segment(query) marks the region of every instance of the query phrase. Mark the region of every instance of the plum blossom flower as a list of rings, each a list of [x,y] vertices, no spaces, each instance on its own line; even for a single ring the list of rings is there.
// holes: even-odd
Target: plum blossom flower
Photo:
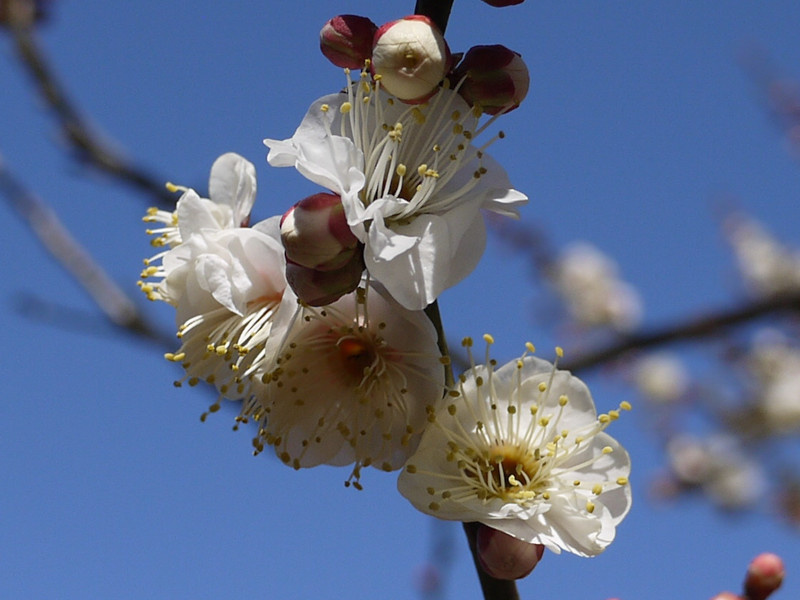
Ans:
[[[631,285],[619,279],[617,264],[611,259],[589,243],[579,242],[568,246],[556,262],[553,273],[553,278],[556,290],[566,300],[570,314],[581,325],[588,327],[610,326],[620,331],[629,331],[638,325],[642,312],[642,306],[639,294]]]
[[[227,154],[219,158],[212,167],[210,183],[210,200],[202,198],[193,190],[184,188],[174,213],[150,211],[145,219],[164,223],[165,227],[154,231],[156,246],[169,248],[148,260],[139,285],[151,300],[161,300],[175,307],[180,347],[176,352],[166,354],[166,358],[182,365],[187,374],[176,385],[186,382],[193,386],[202,381],[215,385],[220,396],[211,408],[212,412],[218,409],[222,398],[248,400],[251,396],[251,383],[269,363],[268,340],[280,340],[277,323],[287,326],[297,301],[286,285],[284,251],[280,240],[278,216],[251,227],[239,227],[240,223],[247,221],[254,198],[256,184],[252,165],[237,155]],[[242,419],[249,412],[252,400],[244,404]]]
[[[747,287],[752,294],[759,297],[767,297],[800,289],[800,252],[781,243],[770,234],[761,224],[744,214],[733,214],[724,223],[725,232],[736,257],[739,271]]]
[[[631,497],[629,482],[630,462],[627,452],[603,430],[620,415],[618,409],[597,416],[590,392],[580,380],[548,362],[525,354],[500,368],[487,356],[486,364],[471,367],[433,415],[415,454],[410,457],[398,480],[399,491],[418,509],[440,519],[478,522],[529,543],[541,544],[558,554],[562,549],[583,556],[598,555],[614,540],[616,527],[630,509]],[[619,409],[628,410],[631,406],[623,401]]]
[[[304,307],[285,339],[273,369],[263,376],[257,392],[261,422],[260,440],[253,440],[258,451],[271,444],[283,462],[297,469],[319,465],[355,465],[348,483],[358,488],[361,467],[370,466],[388,471],[399,469],[415,448],[433,405],[441,399],[444,388],[444,370],[434,328],[423,312],[405,310],[373,285],[358,290],[323,308]]]
[[[762,497],[766,486],[766,480],[760,464],[748,456],[734,437],[724,434],[713,435],[703,439],[683,433],[672,438],[667,445],[667,452],[671,474],[679,485],[688,488],[700,488],[716,505],[729,510],[737,510],[752,506]]]
[[[484,249],[486,233],[481,208],[513,217],[527,197],[511,187],[506,172],[483,151],[493,139],[476,148],[472,142],[489,123],[479,126],[477,114],[454,91],[441,87],[425,105],[407,106],[381,90],[380,82],[371,83],[367,71],[362,71],[360,81],[352,82],[349,73],[345,92],[323,97],[314,102],[293,136],[283,141],[267,139],[268,161],[272,166],[294,166],[304,176],[341,197],[349,227],[363,245],[365,264],[372,279],[379,281],[400,304],[411,310],[425,308],[445,289],[457,283],[474,269]]]

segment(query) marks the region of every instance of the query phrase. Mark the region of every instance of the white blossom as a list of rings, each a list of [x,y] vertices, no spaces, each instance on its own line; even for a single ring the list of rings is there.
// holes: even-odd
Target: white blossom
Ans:
[[[426,307],[445,289],[457,283],[474,269],[484,249],[486,232],[480,209],[513,216],[528,197],[511,188],[506,172],[483,151],[493,139],[476,148],[472,143],[483,131],[475,112],[452,90],[440,89],[426,104],[412,107],[401,103],[370,82],[366,72],[362,72],[361,80],[354,83],[349,80],[343,93],[326,96],[314,102],[292,138],[282,141],[265,139],[270,149],[268,160],[272,166],[293,166],[307,178],[341,196],[348,224],[356,237],[365,244],[364,257],[369,276],[380,282],[401,305],[412,310]]]
[[[423,312],[404,309],[374,286],[358,290],[323,308],[304,307],[285,338],[273,368],[263,376],[256,392],[261,421],[260,440],[255,441],[258,451],[271,444],[283,462],[298,469],[320,465],[354,465],[348,484],[352,482],[358,488],[361,467],[370,466],[388,471],[398,469],[415,448],[429,413],[442,396],[444,388],[444,370],[434,328]]]
[[[157,246],[168,248],[147,261],[139,286],[151,300],[161,300],[175,307],[180,345],[179,350],[165,354],[168,359],[180,364],[187,373],[176,385],[186,382],[192,386],[204,381],[217,387],[220,396],[210,410],[218,410],[222,398],[245,399],[241,419],[247,418],[252,402],[251,384],[271,364],[269,347],[278,344],[281,337],[277,332],[288,325],[296,306],[296,299],[286,285],[284,251],[280,240],[278,216],[251,227],[241,227],[240,223],[248,221],[256,187],[253,165],[236,155],[230,153],[219,157],[212,168],[209,187],[211,199],[202,198],[190,189],[184,188],[174,213],[149,212],[147,220],[162,222],[166,226],[153,232]]]
[[[431,419],[416,452],[408,461],[398,480],[399,491],[419,510],[442,519],[481,523],[529,543],[542,544],[556,553],[565,550],[585,557],[599,554],[614,540],[616,527],[630,509],[631,497],[629,482],[630,462],[627,452],[603,430],[620,415],[618,409],[598,416],[588,389],[579,379],[543,360],[525,355],[497,369],[487,352],[487,364],[475,366],[463,376]],[[619,406],[629,410],[627,402]]]
[[[682,397],[687,392],[689,385],[689,376],[683,363],[674,355],[663,353],[649,355],[637,361],[635,365],[634,382],[640,392],[648,399],[656,403],[665,404],[674,402]]]
[[[619,279],[617,265],[612,259],[588,243],[578,242],[566,248],[556,262],[553,272],[553,279],[556,290],[565,300],[571,316],[581,325],[590,327],[609,326],[622,331],[632,330],[640,321],[642,312],[641,300],[637,291],[629,284]]]
[[[727,236],[736,256],[740,273],[746,285],[754,295],[769,296],[784,292],[800,289],[800,252],[783,245],[770,234],[761,224],[743,214],[736,214],[726,219],[725,228]]]
[[[684,485],[700,488],[718,506],[728,509],[740,509],[750,507],[760,499],[765,491],[766,483],[764,475],[759,463],[747,456],[736,439],[728,435],[717,434],[702,438],[684,434],[673,438],[667,444],[667,453],[671,470],[678,481]]]

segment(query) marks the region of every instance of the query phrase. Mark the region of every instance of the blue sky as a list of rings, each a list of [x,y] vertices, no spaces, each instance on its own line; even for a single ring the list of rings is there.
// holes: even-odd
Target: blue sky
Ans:
[[[267,456],[251,457],[249,434],[230,432],[234,410],[198,421],[212,394],[171,386],[179,374],[158,346],[114,332],[84,292],[52,261],[4,204],[0,295],[4,391],[0,417],[0,595],[9,598],[418,598],[414,582],[436,536],[450,536],[455,551],[447,598],[478,598],[480,593],[459,528],[434,523],[396,494],[394,474],[366,473],[363,493],[342,486],[349,471],[325,467],[296,473]],[[790,0],[770,2],[530,2],[500,10],[474,0],[456,1],[447,37],[453,50],[500,42],[522,53],[531,71],[531,92],[521,108],[500,121],[507,138],[491,147],[515,186],[532,198],[522,220],[546,231],[555,246],[585,238],[613,256],[644,298],[646,325],[663,323],[703,308],[732,305],[742,294],[714,212],[721,201],[733,202],[767,224],[780,239],[796,243],[800,211],[800,167],[765,112],[753,84],[736,61],[745,49],[759,47],[787,75],[800,79],[800,5]],[[257,219],[280,213],[315,188],[291,169],[269,169],[261,139],[289,137],[313,99],[341,88],[344,76],[317,51],[320,25],[336,14],[357,13],[381,23],[411,12],[414,2],[308,1],[300,5],[248,1],[187,3],[149,0],[116,4],[88,0],[58,3],[41,39],[70,94],[99,130],[166,180],[203,187],[215,156],[234,150],[258,165]],[[778,598],[800,597],[800,534],[769,515],[768,505],[754,515],[721,515],[696,498],[661,507],[648,501],[647,489],[660,455],[639,411],[610,430],[633,455],[635,506],[608,552],[592,560],[550,555],[520,587],[523,598],[706,598],[723,589],[737,590],[749,558],[763,550],[776,551],[786,558],[790,576]],[[133,294],[142,258],[150,253],[141,218],[148,200],[68,160],[53,122],[16,63],[9,39],[0,38],[0,154],[9,168],[48,203],[118,284]],[[551,329],[523,260],[492,241],[482,264],[467,281],[442,296],[444,323],[452,338],[493,332],[499,361],[518,355],[527,339],[546,349],[565,342]],[[606,376],[586,377],[600,407],[607,410],[633,394]],[[170,309],[136,297],[146,315],[168,335],[174,328]]]

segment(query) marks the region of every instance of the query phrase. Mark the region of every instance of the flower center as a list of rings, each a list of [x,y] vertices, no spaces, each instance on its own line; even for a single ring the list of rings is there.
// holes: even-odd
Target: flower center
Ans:
[[[373,344],[366,338],[346,337],[341,337],[335,342],[339,353],[333,355],[334,360],[338,359],[338,365],[352,380],[356,385],[372,371],[378,357]]]

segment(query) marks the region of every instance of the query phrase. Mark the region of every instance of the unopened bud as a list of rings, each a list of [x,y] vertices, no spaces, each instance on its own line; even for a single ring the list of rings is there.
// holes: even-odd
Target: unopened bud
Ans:
[[[356,15],[340,15],[331,19],[325,24],[320,32],[320,48],[323,54],[335,65],[343,68],[362,69],[371,55],[373,43],[377,27],[370,19]]]
[[[482,0],[486,3],[494,7],[503,7],[521,4],[525,0]]]
[[[323,306],[334,302],[344,295],[354,290],[360,283],[364,268],[363,254],[359,252],[354,254],[349,262],[339,269],[327,271],[316,270],[295,264],[287,260],[286,277],[288,283],[298,298],[311,306]]]
[[[286,253],[287,259],[301,266],[322,271],[327,271],[339,269],[348,263],[357,251],[358,241],[349,228],[340,196],[329,193],[318,193],[301,200],[282,216],[280,224],[281,237]]]
[[[777,555],[770,553],[762,553],[753,559],[749,565],[744,584],[745,595],[748,600],[764,600],[780,587],[785,575],[785,568],[782,559]]]
[[[471,106],[478,106],[487,114],[494,114],[512,111],[521,103],[528,93],[530,78],[527,67],[519,54],[501,45],[484,45],[471,48],[451,75],[451,82],[455,85],[460,83],[459,93]]]
[[[478,529],[476,539],[477,554],[482,567],[486,573],[497,579],[510,580],[520,579],[530,574],[542,557],[544,549],[544,545],[528,543],[485,525],[481,524]]]
[[[443,78],[449,66],[449,50],[442,34],[430,19],[421,15],[413,15],[386,24],[380,27],[375,35],[372,53],[371,70],[376,79],[380,80],[380,86],[400,100],[410,103],[422,103],[433,94]]]
[[[741,597],[731,592],[726,591],[715,595],[709,600],[742,600]]]

